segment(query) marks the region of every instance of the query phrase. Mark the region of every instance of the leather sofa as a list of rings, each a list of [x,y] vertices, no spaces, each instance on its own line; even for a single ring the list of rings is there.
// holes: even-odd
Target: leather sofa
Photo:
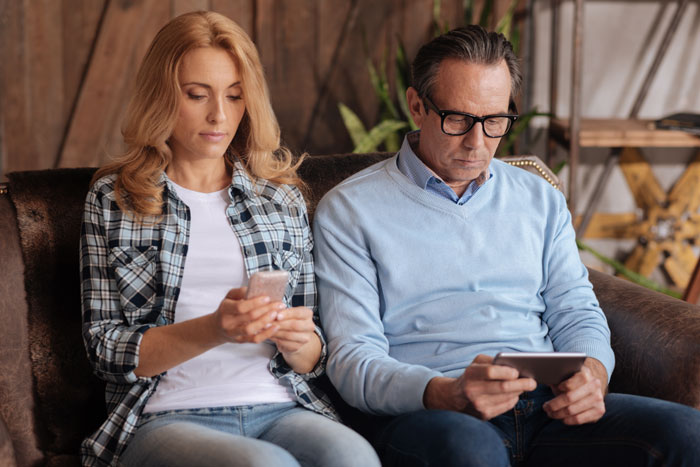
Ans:
[[[21,172],[8,174],[9,182],[0,186],[0,466],[27,466],[32,465],[79,466],[78,448],[82,439],[94,430],[105,417],[102,382],[91,374],[81,338],[78,259],[78,243],[83,202],[94,168]],[[700,307],[657,293],[592,269],[590,277],[612,331],[612,343],[617,359],[617,366],[612,378],[611,391],[658,397],[700,408]],[[310,156],[299,170],[309,186],[308,202],[311,216],[318,200],[332,186],[367,165],[385,158],[387,154]]]

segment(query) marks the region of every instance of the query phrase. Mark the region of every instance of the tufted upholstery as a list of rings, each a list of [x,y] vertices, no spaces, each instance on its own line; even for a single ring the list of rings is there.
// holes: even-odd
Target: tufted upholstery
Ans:
[[[9,174],[8,194],[0,194],[0,369],[0,466],[28,465],[71,466],[79,465],[77,454],[80,441],[95,429],[105,417],[102,383],[91,374],[80,335],[80,317],[78,259],[78,241],[83,201],[94,169],[63,169]],[[611,326],[617,365],[610,387],[614,391],[653,396],[676,401],[700,408],[700,308],[592,270],[591,279]],[[310,216],[323,194],[344,178],[372,163],[384,159],[388,154],[310,156],[302,165],[300,173],[309,186],[308,200]]]

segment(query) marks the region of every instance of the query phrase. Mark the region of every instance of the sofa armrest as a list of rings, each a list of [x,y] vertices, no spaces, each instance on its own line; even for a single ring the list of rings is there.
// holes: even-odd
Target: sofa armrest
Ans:
[[[8,467],[16,467],[16,462],[14,452],[13,444],[6,426],[5,422],[0,415],[0,465]]]
[[[611,342],[616,358],[616,366],[612,376],[610,391],[648,396],[682,403],[700,409],[700,307],[645,288],[625,280],[590,269],[590,278],[601,307],[605,313],[611,330]]]

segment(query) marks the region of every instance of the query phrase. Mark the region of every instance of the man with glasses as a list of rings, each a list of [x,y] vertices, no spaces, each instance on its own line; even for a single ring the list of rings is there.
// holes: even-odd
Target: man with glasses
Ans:
[[[654,465],[700,465],[700,411],[679,404],[629,395],[605,394],[614,365],[609,329],[579,257],[570,216],[563,195],[539,177],[493,158],[499,143],[518,117],[512,100],[521,86],[521,73],[510,43],[502,36],[471,25],[439,36],[421,48],[412,66],[413,84],[407,91],[408,108],[419,130],[407,135],[397,155],[356,174],[330,191],[320,203],[314,219],[315,254],[322,323],[328,337],[329,355],[327,373],[345,401],[372,417],[355,426],[373,443],[385,465]],[[509,367],[493,364],[497,352],[582,352],[588,356],[579,372],[554,387],[540,385]]]

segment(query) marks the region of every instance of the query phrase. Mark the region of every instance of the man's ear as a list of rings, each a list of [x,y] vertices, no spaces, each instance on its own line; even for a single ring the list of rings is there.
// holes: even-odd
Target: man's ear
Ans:
[[[408,87],[406,91],[406,97],[409,111],[414,122],[418,128],[422,128],[422,124],[424,119],[426,115],[424,104],[421,98],[420,98],[416,89],[412,87]]]

